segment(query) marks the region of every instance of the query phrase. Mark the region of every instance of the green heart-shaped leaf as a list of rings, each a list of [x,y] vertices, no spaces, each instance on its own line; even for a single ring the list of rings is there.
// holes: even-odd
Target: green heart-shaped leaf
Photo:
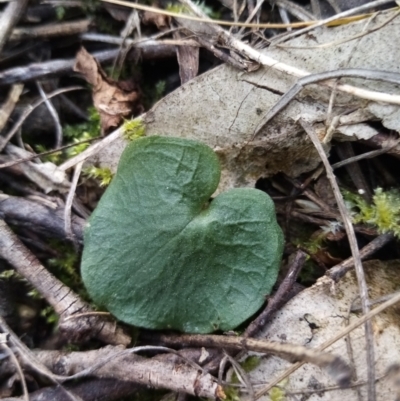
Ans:
[[[127,147],[121,158],[117,173],[93,214],[85,234],[85,245],[82,260],[82,276],[87,289],[95,302],[105,307],[120,320],[133,325],[155,329],[175,329],[186,332],[201,333],[235,328],[261,307],[275,282],[282,253],[283,237],[276,220],[273,202],[265,193],[254,189],[234,189],[219,195],[209,204],[209,199],[217,187],[221,175],[217,157],[209,147],[195,141],[177,138],[149,137],[136,140]]]

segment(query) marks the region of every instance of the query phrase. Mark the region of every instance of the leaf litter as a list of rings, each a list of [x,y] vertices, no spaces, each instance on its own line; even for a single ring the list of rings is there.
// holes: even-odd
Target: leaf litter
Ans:
[[[132,80],[126,81],[116,81],[108,76],[106,74],[96,59],[83,47],[77,53],[74,71],[81,73],[87,82],[92,85],[92,94],[94,106],[100,115],[101,129],[103,134],[108,133],[112,128],[116,128],[122,123],[123,119],[132,116],[132,114],[138,114],[142,109],[140,101],[141,96],[140,91],[137,86]]]
[[[220,158],[223,168],[219,192],[233,187],[249,186],[253,188],[258,178],[271,176],[279,172],[295,177],[312,170],[319,164],[319,156],[298,122],[300,116],[311,122],[322,140],[327,130],[325,124],[331,90],[315,85],[305,87],[295,100],[269,122],[253,141],[254,131],[263,117],[296,81],[296,77],[284,73],[273,68],[263,68],[251,73],[240,72],[224,64],[190,81],[162,99],[142,117],[146,124],[146,134],[183,137],[202,141],[215,150]],[[390,23],[360,39],[355,50],[352,41],[325,48],[307,50],[307,46],[351,37],[363,30],[364,21],[324,30],[316,38],[305,35],[287,42],[286,46],[301,47],[300,49],[268,48],[260,52],[288,65],[295,65],[312,73],[338,69],[345,63],[351,68],[365,68],[400,72],[400,53],[392,51],[393,43],[400,42],[400,20],[397,16]],[[334,131],[334,138],[346,141],[371,138],[379,132],[367,122],[379,120],[390,129],[400,132],[400,108],[396,105],[381,104],[338,92],[331,115],[339,115],[339,122]],[[118,138],[92,158],[92,162],[106,165],[115,171],[121,152],[128,142]],[[348,82],[364,89],[371,89],[399,95],[400,90],[396,85],[357,79],[344,79],[340,82]],[[393,16],[391,12],[384,12],[375,17],[371,24],[379,25]],[[364,50],[374,48],[374,55]]]

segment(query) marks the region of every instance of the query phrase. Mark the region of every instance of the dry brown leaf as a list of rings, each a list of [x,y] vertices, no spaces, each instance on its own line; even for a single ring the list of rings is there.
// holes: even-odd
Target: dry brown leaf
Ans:
[[[170,17],[168,16],[149,11],[145,11],[142,16],[142,23],[146,25],[154,24],[159,30],[166,29],[169,27],[170,20]]]
[[[139,102],[140,98],[140,91],[134,83],[129,81],[115,81],[107,76],[96,59],[92,56],[82,47],[77,54],[74,71],[81,73],[89,84],[93,85],[92,92],[94,106],[100,115],[102,132],[106,133],[112,128],[118,127],[124,118],[130,117],[142,111],[142,107]]]

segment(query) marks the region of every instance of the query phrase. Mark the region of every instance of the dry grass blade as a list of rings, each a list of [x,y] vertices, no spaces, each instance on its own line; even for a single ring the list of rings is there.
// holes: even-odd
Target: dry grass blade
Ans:
[[[27,107],[18,120],[4,138],[2,136],[0,143],[0,151],[2,151],[7,144],[17,132],[23,123],[32,111],[47,100],[53,97],[66,92],[85,89],[84,87],[78,86],[72,86],[74,87],[65,88],[56,90],[48,94],[45,99],[41,98],[28,107]]]
[[[317,74],[308,75],[301,78],[288,90],[268,113],[263,118],[254,131],[253,141],[257,134],[275,115],[285,108],[306,85],[343,77],[350,77],[390,82],[399,85],[400,83],[400,74],[392,72],[370,70],[364,69],[343,69],[339,70],[329,71]],[[337,88],[344,87],[351,87],[348,85],[338,85]],[[400,96],[396,96],[395,102],[400,101]],[[331,86],[331,83],[326,82],[325,85]],[[381,100],[374,97],[375,98],[370,100]]]
[[[135,3],[131,3],[127,1],[119,0],[101,0],[105,2],[137,9],[145,11],[148,11],[168,16],[195,21],[201,22],[205,22],[219,25],[230,26],[246,27],[253,28],[266,28],[285,29],[289,27],[296,28],[307,26],[313,26],[315,23],[315,21],[302,22],[290,23],[286,24],[278,23],[247,23],[235,22],[205,18],[201,17],[197,17],[189,15],[172,12],[157,8]],[[363,15],[361,16],[357,16],[352,20],[358,20],[367,16]],[[346,23],[348,23],[350,19],[346,18]],[[385,2],[389,2],[389,0],[385,0]]]
[[[311,26],[295,31],[280,38],[273,42],[273,45],[276,45],[291,38],[301,35],[310,31],[318,27],[326,25],[335,21],[339,22],[340,19],[349,17],[355,14],[363,12],[367,10],[387,4],[394,2],[391,0],[376,0],[378,1],[373,1],[358,7],[353,8],[347,11],[337,14],[334,16],[318,22]]]
[[[355,270],[359,287],[363,313],[366,314],[369,312],[369,302],[368,289],[366,283],[365,276],[354,230],[349,213],[346,208],[344,201],[332,169],[321,143],[318,138],[313,128],[307,121],[300,119],[300,123],[306,131],[317,150],[326,170],[327,177],[330,182],[344,225],[354,260]],[[368,386],[368,401],[374,401],[376,398],[375,383],[375,365],[374,348],[372,324],[369,320],[365,325],[365,330],[367,349]]]

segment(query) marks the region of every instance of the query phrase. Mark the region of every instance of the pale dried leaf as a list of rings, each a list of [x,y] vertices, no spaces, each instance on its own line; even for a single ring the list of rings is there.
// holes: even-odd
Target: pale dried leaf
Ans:
[[[59,168],[54,164],[50,162],[40,163],[36,163],[31,161],[27,161],[18,165],[19,167],[27,178],[37,185],[47,193],[56,190],[62,192],[67,192],[70,187],[70,183],[65,172]],[[29,152],[12,144],[8,144],[5,149],[6,153],[14,160],[25,158],[32,156],[32,153]]]
[[[254,186],[257,179],[281,172],[295,177],[316,167],[320,160],[311,143],[298,122],[299,117],[306,117],[314,126],[320,138],[324,137],[328,106],[331,90],[320,85],[312,85],[304,89],[289,106],[272,119],[252,141],[254,131],[263,117],[288,89],[296,82],[296,78],[270,68],[263,68],[251,73],[241,73],[228,66],[224,65],[195,78],[161,100],[144,117],[147,127],[147,135],[163,135],[197,139],[209,145],[218,153],[224,169],[219,190],[233,187]],[[306,35],[292,40],[284,45],[302,47],[297,49],[267,48],[264,53],[279,61],[316,73],[340,68],[344,65],[354,68],[365,68],[400,72],[400,52],[393,51],[393,43],[400,43],[400,18],[396,18],[382,28],[360,39],[356,47],[352,41],[316,49],[303,47],[347,39],[362,32],[366,21],[321,30],[317,38],[313,35]],[[375,135],[377,131],[364,123],[373,120],[381,120],[383,125],[400,132],[399,106],[380,104],[339,93],[333,109],[333,116],[344,116],[352,110],[359,110],[337,128],[336,133],[341,133],[342,140],[353,140],[359,137],[366,138]],[[94,160],[115,170],[121,153],[126,144],[123,140],[118,140],[97,156]],[[360,79],[342,79],[340,83],[349,83],[366,88],[400,95],[400,90],[396,85]],[[370,23],[369,29],[383,25],[393,14],[385,11]]]
[[[272,341],[282,341],[305,345],[311,348],[317,347],[333,337],[347,325],[346,320],[347,312],[360,293],[354,272],[350,272],[340,281],[335,289],[336,294],[332,294],[326,286],[327,279],[323,278],[313,286],[303,291],[290,301],[265,328],[263,336]],[[400,346],[399,307],[394,307],[373,318],[377,378],[384,374],[390,366],[400,361]],[[357,400],[356,388],[340,389],[333,391],[324,391],[324,389],[335,385],[324,371],[306,364],[290,375],[284,390],[290,392],[305,392],[316,389],[321,390],[310,396],[309,400],[329,401],[338,400]],[[375,260],[364,263],[370,299],[373,300],[397,291],[399,286],[398,272],[400,267],[400,259],[386,262]],[[291,365],[275,357],[261,359],[260,365],[250,373],[250,380],[267,384],[284,372]],[[350,334],[351,342],[358,381],[366,381],[367,376],[364,329],[361,325]],[[377,384],[377,401],[393,400],[393,383],[384,377]],[[346,361],[350,361],[345,339],[341,339],[325,351],[342,356]],[[350,313],[350,323],[359,318],[359,313]],[[361,392],[366,400],[366,385],[360,387]],[[265,401],[270,398],[264,396],[259,399]]]

